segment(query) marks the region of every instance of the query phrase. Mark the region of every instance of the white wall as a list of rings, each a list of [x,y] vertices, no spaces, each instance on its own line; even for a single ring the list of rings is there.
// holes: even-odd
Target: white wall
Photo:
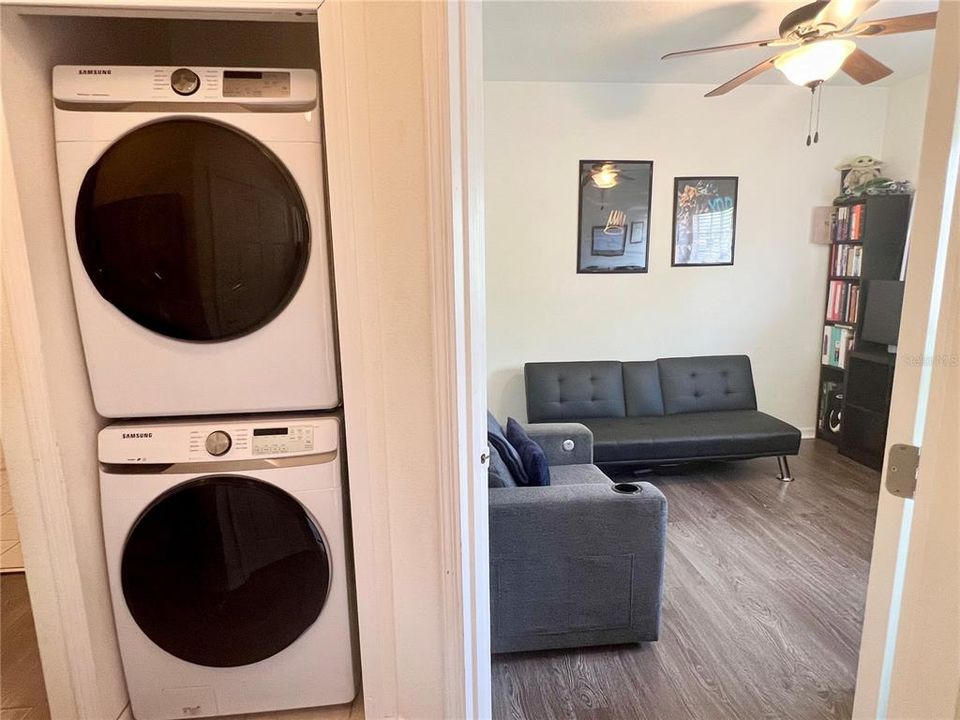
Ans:
[[[929,74],[925,73],[902,81],[889,87],[883,151],[880,157],[884,162],[884,175],[897,180],[908,180],[915,184],[918,177],[920,155],[927,101],[927,92],[929,84]]]
[[[830,203],[838,189],[837,164],[858,154],[883,155],[887,89],[827,87],[824,92],[819,145],[805,146],[809,94],[792,86],[745,86],[721,98],[705,99],[706,86],[556,83],[488,82],[485,87],[486,203],[489,405],[496,416],[525,418],[522,366],[527,361],[598,359],[646,359],[678,355],[745,353],[752,358],[760,408],[806,430],[813,429],[817,395],[820,339],[828,248],[809,243],[811,208]],[[604,158],[654,160],[649,273],[630,275],[576,275],[575,268],[579,159]],[[734,266],[670,268],[673,177],[699,174],[740,176]]]

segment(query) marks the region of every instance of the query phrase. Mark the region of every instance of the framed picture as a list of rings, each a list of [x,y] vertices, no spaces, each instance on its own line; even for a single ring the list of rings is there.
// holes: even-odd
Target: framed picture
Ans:
[[[646,273],[648,269],[648,235],[651,201],[653,162],[649,161],[601,160],[580,160],[579,165],[579,192],[577,266],[577,273]]]
[[[738,184],[738,177],[676,177],[674,183],[674,216],[673,227],[672,266],[733,266]]]

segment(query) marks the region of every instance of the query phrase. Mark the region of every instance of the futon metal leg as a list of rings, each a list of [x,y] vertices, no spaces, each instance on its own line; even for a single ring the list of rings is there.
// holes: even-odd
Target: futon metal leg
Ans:
[[[784,482],[792,482],[794,478],[792,477],[786,456],[777,456],[779,471],[778,479]]]

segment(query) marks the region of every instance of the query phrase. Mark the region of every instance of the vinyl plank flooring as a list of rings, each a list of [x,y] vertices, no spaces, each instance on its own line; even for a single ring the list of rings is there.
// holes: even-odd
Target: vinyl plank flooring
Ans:
[[[669,503],[665,588],[660,640],[655,643],[495,656],[493,663],[494,716],[499,720],[618,720],[622,718],[712,720],[763,718],[791,720],[842,720],[850,717],[880,475],[837,454],[834,447],[822,441],[803,441],[799,457],[790,459],[796,482],[779,483],[774,459],[689,466],[679,474],[641,476],[663,490]],[[616,473],[629,479],[629,470]]]
[[[0,679],[0,706],[3,710],[2,720],[45,720],[49,718],[49,713],[35,630],[24,573],[10,573],[0,576]]]
[[[32,711],[32,708],[23,707],[19,708],[4,708],[0,709],[0,720],[26,720],[28,716]]]

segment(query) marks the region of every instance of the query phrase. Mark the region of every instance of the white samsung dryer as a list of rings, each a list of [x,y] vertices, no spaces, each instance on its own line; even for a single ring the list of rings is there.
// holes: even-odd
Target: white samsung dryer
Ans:
[[[241,69],[206,67],[56,66],[53,75],[54,115],[62,210],[75,302],[94,402],[100,415],[115,418],[329,409],[339,405],[334,319],[325,213],[323,159],[317,73],[308,69]]]
[[[337,417],[265,416],[210,422],[198,420],[160,424],[138,421],[108,426],[98,434],[103,531],[114,617],[132,711],[137,720],[154,720],[236,714],[351,702],[356,693],[354,644],[339,451],[340,425]]]

